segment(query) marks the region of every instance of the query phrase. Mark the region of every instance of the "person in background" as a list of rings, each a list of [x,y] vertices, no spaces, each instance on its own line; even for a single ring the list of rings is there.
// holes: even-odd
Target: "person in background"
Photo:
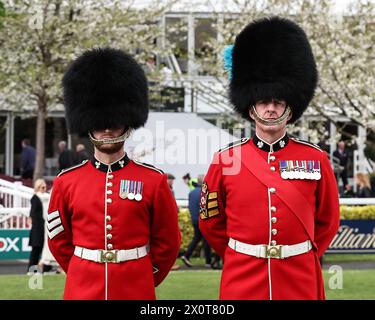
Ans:
[[[173,188],[173,183],[175,179],[175,176],[173,174],[169,173],[167,173],[167,184],[168,184],[173,195],[174,196],[175,196]],[[171,270],[176,270],[180,269],[180,266],[176,263],[172,266]]]
[[[173,183],[175,179],[175,176],[170,173],[167,173],[167,182],[170,188],[173,195],[174,196],[175,196],[173,188]]]
[[[356,174],[356,181],[358,185],[358,188],[356,196],[359,198],[366,198],[371,197],[371,187],[369,177],[367,174],[361,172]]]
[[[61,269],[58,265],[55,259],[49,249],[48,244],[48,232],[47,225],[48,224],[44,223],[44,243],[40,261],[39,266],[43,273],[52,271],[53,268],[56,267],[56,273],[61,273]],[[44,181],[43,188],[37,194],[43,206],[43,216],[44,222],[47,221],[49,201],[50,201],[50,195],[47,191],[45,187],[46,185]]]
[[[348,183],[348,179],[347,175],[348,165],[349,156],[345,148],[345,142],[341,139],[338,143],[338,148],[333,152],[333,156],[336,161],[338,161],[338,163],[340,167],[340,176],[342,180],[344,190]]]
[[[194,229],[194,234],[193,238],[189,244],[186,252],[181,257],[182,261],[189,267],[193,266],[191,262],[190,263],[190,258],[193,252],[200,241],[203,240],[203,244],[205,256],[205,267],[211,267],[211,249],[207,242],[203,237],[199,229],[199,220],[200,198],[202,188],[202,184],[204,179],[204,175],[199,175],[197,181],[198,184],[196,188],[189,193],[189,210],[190,212],[192,225]]]
[[[83,144],[77,144],[76,147],[75,159],[74,160],[75,164],[79,164],[83,162],[85,160],[90,159],[90,157],[85,148],[85,145]]]
[[[352,191],[352,186],[348,183],[345,187],[345,189],[341,196],[343,198],[354,198],[356,196],[353,190]]]
[[[62,170],[72,167],[74,164],[74,155],[72,151],[73,150],[67,149],[66,145],[66,141],[61,141],[58,143],[59,155],[58,159],[59,169]]]
[[[48,207],[43,207],[46,205],[45,201],[46,184],[45,180],[41,179],[36,179],[34,186],[34,194],[30,200],[31,204],[30,214],[31,224],[31,228],[29,238],[29,244],[32,248],[29,259],[28,272],[31,272],[30,267],[37,267],[43,248],[45,235],[44,222],[44,210],[48,210]]]
[[[194,190],[198,184],[198,182],[196,178],[191,178],[189,173],[187,173],[187,174],[183,176],[183,179],[186,185],[189,187],[190,191]]]
[[[30,140],[28,139],[23,139],[22,142],[21,163],[21,177],[24,179],[32,179],[34,171],[36,154],[35,148],[30,145]]]

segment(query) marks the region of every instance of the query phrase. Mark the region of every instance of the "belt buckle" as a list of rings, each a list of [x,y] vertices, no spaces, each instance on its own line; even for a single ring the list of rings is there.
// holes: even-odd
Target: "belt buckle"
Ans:
[[[103,263],[117,263],[118,254],[118,250],[100,250],[100,262]]]
[[[269,245],[265,245],[265,257],[267,258],[271,258],[282,259],[282,245],[277,245],[273,246]]]

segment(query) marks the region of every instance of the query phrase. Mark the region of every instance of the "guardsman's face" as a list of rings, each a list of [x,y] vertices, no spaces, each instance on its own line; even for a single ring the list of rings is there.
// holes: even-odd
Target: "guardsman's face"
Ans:
[[[122,135],[124,132],[125,127],[121,125],[121,127],[112,128],[103,130],[94,130],[93,129],[92,134],[94,138],[99,140],[106,139],[111,139],[116,138]],[[95,147],[100,151],[106,153],[114,153],[120,150],[123,146],[124,142],[119,142],[121,143],[109,144],[105,144]]]
[[[261,117],[268,120],[273,120],[278,118],[283,115],[286,108],[286,102],[282,100],[273,99],[266,101],[258,101],[255,106],[256,110]],[[282,130],[286,127],[287,121],[291,120],[292,114],[283,122],[279,124],[271,126],[266,126],[256,121],[252,113],[252,109],[250,107],[250,117],[255,120],[256,126],[260,128],[265,131],[277,131]]]
[[[274,100],[266,101],[258,101],[255,106],[258,113],[261,117],[269,120],[274,119],[275,119],[281,116],[285,110],[286,106],[286,102],[285,101],[273,99]]]

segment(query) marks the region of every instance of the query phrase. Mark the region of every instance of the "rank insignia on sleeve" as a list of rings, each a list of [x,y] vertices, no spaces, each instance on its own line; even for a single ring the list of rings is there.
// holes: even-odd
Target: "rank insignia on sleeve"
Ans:
[[[200,202],[200,211],[199,209],[201,219],[206,219],[214,216],[220,214],[219,210],[218,199],[218,193],[216,192],[209,192],[208,187],[206,182],[205,181],[202,185],[201,199]]]

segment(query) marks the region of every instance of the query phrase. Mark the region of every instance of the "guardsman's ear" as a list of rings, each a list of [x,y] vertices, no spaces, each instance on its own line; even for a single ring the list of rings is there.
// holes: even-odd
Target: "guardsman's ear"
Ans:
[[[249,115],[251,119],[255,121],[255,119],[253,115],[253,109],[251,105],[249,108]]]
[[[287,119],[287,122],[289,122],[293,115],[293,111],[291,111]],[[291,110],[292,110],[292,109],[291,108]]]

